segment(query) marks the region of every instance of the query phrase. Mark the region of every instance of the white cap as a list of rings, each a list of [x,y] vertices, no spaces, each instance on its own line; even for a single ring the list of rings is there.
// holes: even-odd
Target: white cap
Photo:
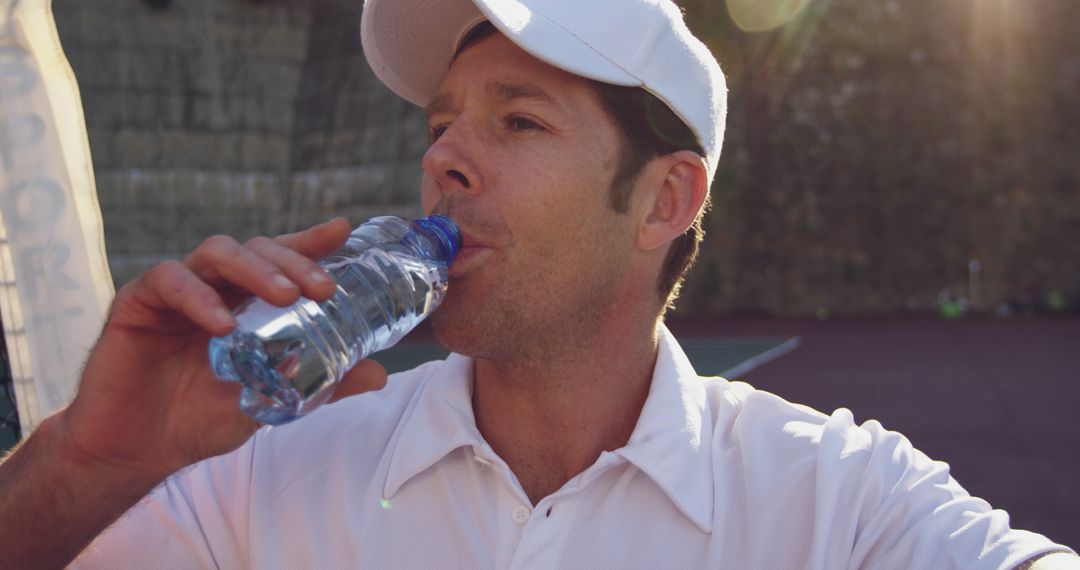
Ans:
[[[364,53],[375,74],[394,92],[418,106],[426,106],[434,97],[450,67],[452,57],[464,35],[480,21],[487,19],[505,36],[531,55],[549,64],[579,76],[616,85],[643,87],[668,105],[694,132],[706,153],[709,181],[714,176],[723,140],[727,91],[721,68],[706,46],[688,31],[679,8],[670,0],[366,0],[362,17],[361,34]]]

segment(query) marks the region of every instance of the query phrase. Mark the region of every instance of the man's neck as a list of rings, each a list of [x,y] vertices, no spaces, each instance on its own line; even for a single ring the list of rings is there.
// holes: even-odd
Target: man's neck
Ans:
[[[626,444],[635,426],[648,393],[658,350],[658,323],[654,320],[627,327],[603,327],[611,334],[597,335],[547,358],[510,361],[476,360],[473,406],[478,428],[492,447],[507,463],[534,504],[592,465],[602,451],[618,449]]]

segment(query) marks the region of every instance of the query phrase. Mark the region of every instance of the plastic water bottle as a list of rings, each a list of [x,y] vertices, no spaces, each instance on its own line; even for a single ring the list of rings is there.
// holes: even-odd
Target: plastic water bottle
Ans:
[[[435,215],[409,223],[397,217],[375,217],[354,230],[342,250],[319,262],[337,282],[337,291],[330,299],[318,303],[303,297],[291,307],[279,308],[257,298],[248,299],[233,312],[238,325],[230,335],[210,339],[209,350],[212,371],[222,380],[243,382],[240,409],[263,424],[282,424],[307,414],[327,400],[345,372],[366,355],[391,347],[442,303],[446,289],[448,268],[460,248],[461,238],[457,226],[445,216]]]

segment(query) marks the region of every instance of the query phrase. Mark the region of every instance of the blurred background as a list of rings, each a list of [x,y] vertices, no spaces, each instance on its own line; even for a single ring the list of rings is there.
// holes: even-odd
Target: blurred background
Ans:
[[[843,406],[905,433],[932,457],[946,460],[969,490],[1010,511],[1015,523],[1076,547],[1080,544],[1080,430],[1074,423],[1080,348],[1080,39],[1080,2],[1067,0],[681,0],[689,24],[721,61],[731,88],[727,138],[712,196],[704,252],[669,323],[681,338],[799,339],[797,350],[739,374],[754,385],[827,411]],[[425,117],[379,84],[364,61],[359,38],[360,0],[53,0],[59,35],[81,88],[112,275],[118,286],[162,259],[180,257],[212,233],[244,237],[293,231],[339,214],[356,223],[376,214],[418,215],[419,160],[426,147]]]
[[[689,24],[720,60],[732,89],[728,133],[713,196],[704,254],[685,291],[678,314],[859,315],[969,311],[981,314],[1080,311],[1080,33],[1080,4],[1072,0],[727,0],[682,0]],[[244,237],[294,230],[342,213],[357,222],[377,213],[417,215],[418,161],[427,146],[423,114],[383,88],[365,65],[358,35],[359,0],[55,0],[54,12],[64,47],[81,86],[112,272],[119,284],[161,259],[180,255],[214,232]]]

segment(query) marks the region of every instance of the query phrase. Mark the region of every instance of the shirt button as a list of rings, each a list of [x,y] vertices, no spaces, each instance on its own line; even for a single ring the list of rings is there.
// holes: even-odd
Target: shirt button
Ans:
[[[519,524],[523,524],[529,520],[530,514],[530,510],[526,506],[522,505],[517,505],[512,511],[512,518],[515,523]]]

